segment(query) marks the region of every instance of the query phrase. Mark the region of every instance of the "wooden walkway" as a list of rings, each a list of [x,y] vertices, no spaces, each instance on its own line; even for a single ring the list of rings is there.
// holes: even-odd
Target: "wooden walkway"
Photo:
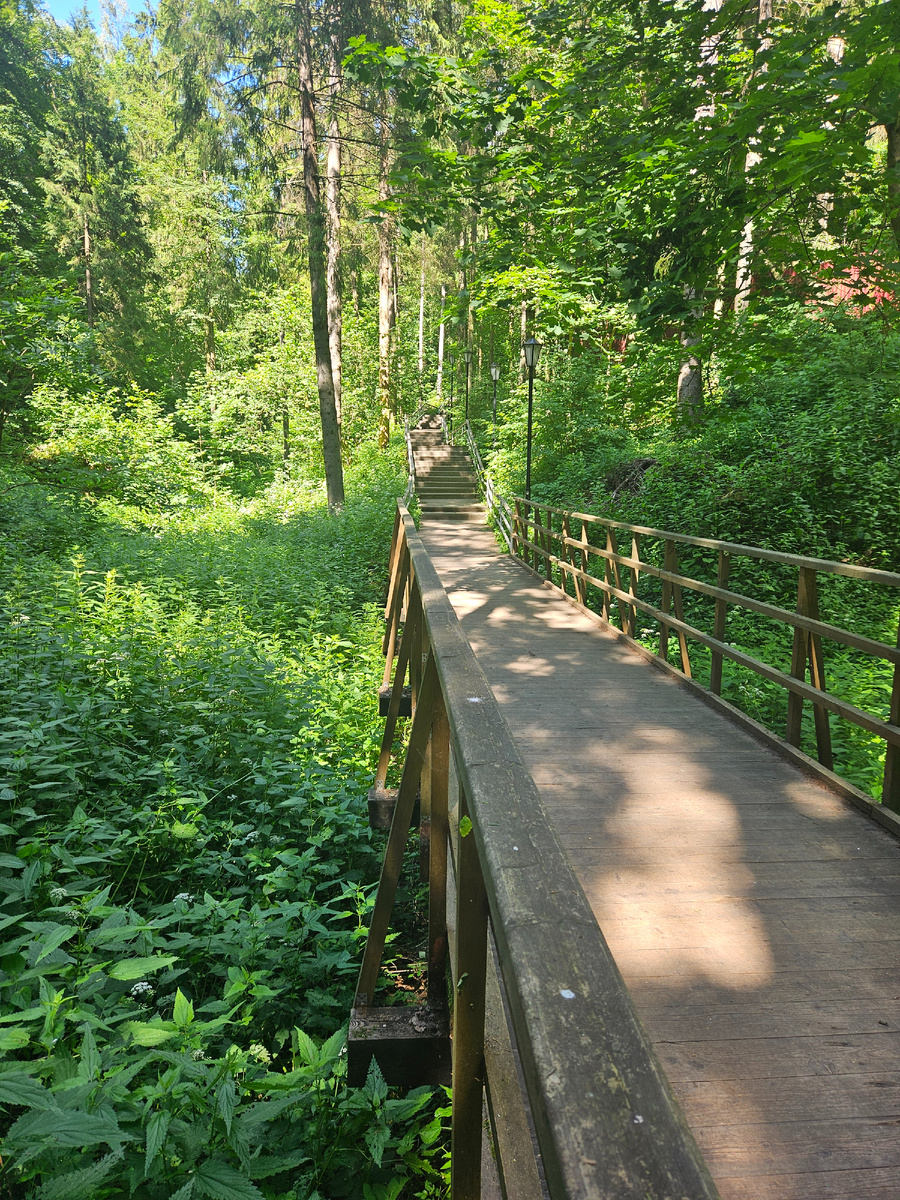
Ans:
[[[647,663],[497,550],[493,535],[482,527],[433,518],[422,522],[421,536],[538,786],[724,1200],[895,1200],[900,1194],[900,849],[895,838]]]

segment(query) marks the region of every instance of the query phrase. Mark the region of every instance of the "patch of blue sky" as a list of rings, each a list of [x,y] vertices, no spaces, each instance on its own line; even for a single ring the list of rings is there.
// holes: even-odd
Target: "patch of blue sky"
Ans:
[[[74,15],[85,10],[95,29],[100,33],[104,14],[108,21],[127,26],[137,12],[145,7],[142,0],[43,0],[42,7],[60,24],[70,24]]]

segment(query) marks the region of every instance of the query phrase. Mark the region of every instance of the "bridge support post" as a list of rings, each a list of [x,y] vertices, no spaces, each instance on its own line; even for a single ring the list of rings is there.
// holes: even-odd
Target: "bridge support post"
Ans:
[[[484,1073],[484,1030],[488,907],[474,833],[469,819],[466,791],[461,787],[459,809],[461,826],[457,854],[457,958],[453,1021],[451,1170],[451,1200],[480,1200]],[[465,834],[463,821],[470,827]]]

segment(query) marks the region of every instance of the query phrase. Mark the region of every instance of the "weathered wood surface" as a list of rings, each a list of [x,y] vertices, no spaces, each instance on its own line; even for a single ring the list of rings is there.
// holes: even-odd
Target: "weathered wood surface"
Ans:
[[[892,836],[639,658],[506,557],[498,556],[493,536],[484,529],[426,521],[421,535],[536,783],[719,1188],[724,1200],[896,1200],[900,1187],[900,849]]]

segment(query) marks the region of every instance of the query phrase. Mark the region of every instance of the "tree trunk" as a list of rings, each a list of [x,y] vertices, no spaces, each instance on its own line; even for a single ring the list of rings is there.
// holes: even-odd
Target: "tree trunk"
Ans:
[[[527,338],[528,318],[528,305],[527,300],[522,300],[521,305],[520,330],[520,343],[519,368],[520,382],[524,383],[528,375],[523,346]]]
[[[393,307],[394,285],[392,252],[393,234],[393,218],[384,216],[379,225],[378,239],[379,249],[379,374],[378,385],[380,412],[378,443],[384,449],[389,443],[391,423],[395,408],[392,391],[391,368],[391,337],[394,312]],[[387,118],[387,97],[382,100],[380,123],[380,168],[379,199],[383,204],[390,196],[389,180],[390,158],[389,134]]]
[[[424,368],[424,333],[425,311],[425,235],[423,231],[421,243],[420,280],[419,315],[418,328],[418,363],[419,385],[419,402],[421,405],[423,398]]]
[[[680,341],[687,352],[680,366],[677,384],[677,419],[679,424],[688,425],[697,421],[702,413],[703,399],[702,365],[698,356],[690,348],[699,343],[699,338],[682,333]]]
[[[85,212],[83,224],[83,247],[85,267],[86,311],[88,325],[92,330],[94,322],[94,300],[92,284],[91,253],[91,240],[89,220]]]
[[[888,175],[888,191],[890,207],[890,221],[897,247],[900,252],[900,116],[893,124],[885,126],[887,138],[887,159],[886,164]]]
[[[216,351],[215,324],[212,312],[208,312],[204,319],[205,333],[205,355],[206,369],[208,373],[212,373],[215,369],[216,361]]]
[[[443,403],[443,375],[445,340],[445,310],[447,289],[445,284],[441,284],[441,317],[439,331],[437,374],[436,391],[438,404]]]
[[[339,433],[342,425],[342,302],[340,272],[341,242],[341,146],[337,104],[341,87],[340,56],[337,41],[333,36],[332,41],[329,127],[328,131],[326,165],[326,203],[328,219],[327,289],[328,299],[328,329],[336,414]]]
[[[754,247],[754,221],[748,218],[743,228],[739,251],[735,289],[734,310],[737,315],[745,310],[749,302],[752,280],[752,262]],[[758,11],[758,24],[773,18],[773,0],[759,0]],[[749,177],[753,169],[761,160],[760,155],[753,149],[752,143],[745,160],[745,176]],[[766,38],[760,47],[765,50],[772,43]]]
[[[332,371],[328,323],[325,216],[322,204],[318,168],[317,143],[311,48],[306,5],[296,6],[298,21],[297,43],[298,59],[298,80],[301,103],[300,127],[305,207],[307,219],[308,253],[313,335],[316,364],[326,489],[329,511],[333,512],[343,508],[344,490],[339,431]]]

